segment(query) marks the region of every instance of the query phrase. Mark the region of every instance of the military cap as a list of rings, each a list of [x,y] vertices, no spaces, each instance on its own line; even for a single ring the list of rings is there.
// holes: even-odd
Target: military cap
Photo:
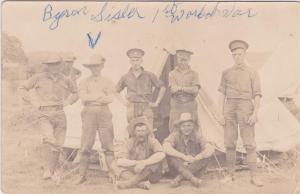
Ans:
[[[134,49],[129,49],[126,54],[128,54],[126,55],[130,58],[139,58],[143,56],[144,56],[145,52],[141,49],[137,48],[132,48]]]
[[[176,55],[180,57],[186,57],[184,58],[190,57],[191,54],[192,56],[193,52],[187,50],[181,49],[180,50],[176,50]]]
[[[176,54],[183,54],[190,55],[195,54],[191,51],[190,51],[183,49],[178,49],[177,51],[176,49]]]
[[[75,56],[70,54],[67,54],[63,56],[63,61],[70,62],[72,62],[76,60],[76,57]]]
[[[234,40],[230,42],[229,45],[229,49],[232,51],[239,48],[246,50],[247,50],[249,46],[248,43],[242,40]]]
[[[137,124],[142,124],[146,125],[149,133],[151,132],[150,125],[147,118],[145,116],[141,116],[139,117],[133,118],[130,122],[128,126],[128,132],[130,137],[134,136],[135,134],[135,128]]]
[[[196,124],[197,124],[195,118],[193,118],[192,114],[189,112],[184,112],[186,113],[181,113],[180,118],[176,121],[174,122],[174,126],[178,126],[184,122],[192,121],[193,122]]]
[[[62,61],[61,57],[59,56],[50,56],[47,60],[43,62],[43,64],[52,65],[56,65],[61,63]]]
[[[87,62],[84,63],[83,66],[89,68],[87,67],[95,66],[99,66],[104,64],[105,60],[106,59],[99,54],[95,55],[92,55]]]

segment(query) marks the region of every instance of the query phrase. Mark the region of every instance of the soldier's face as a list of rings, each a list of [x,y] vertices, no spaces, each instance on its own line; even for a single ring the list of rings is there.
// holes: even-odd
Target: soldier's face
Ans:
[[[136,70],[140,68],[143,61],[144,60],[140,57],[136,58],[137,57],[132,57],[131,59],[130,57],[130,62],[132,66],[132,68]]]
[[[65,63],[64,71],[67,71],[65,72],[69,73],[73,65],[73,62],[71,61],[65,61],[64,65]]]
[[[232,51],[232,55],[235,63],[236,65],[240,65],[244,63],[245,55],[245,50],[243,49],[236,49]]]
[[[94,75],[96,76],[100,75],[102,70],[104,66],[102,65],[94,65],[96,66],[92,66],[91,65],[90,70],[93,76]]]
[[[50,73],[57,74],[57,73],[61,72],[62,68],[63,67],[59,64],[61,63],[58,63],[54,64],[48,65],[48,69]]]
[[[144,140],[148,134],[148,129],[146,125],[141,125],[143,126],[136,126],[135,130],[135,134],[138,139],[140,140]]]
[[[186,66],[189,65],[190,61],[190,57],[188,56],[183,56],[177,55],[177,61],[178,65],[182,66]]]
[[[186,121],[188,122],[183,122],[180,127],[181,132],[183,135],[187,135],[192,134],[190,133],[194,130],[195,124],[191,121]]]

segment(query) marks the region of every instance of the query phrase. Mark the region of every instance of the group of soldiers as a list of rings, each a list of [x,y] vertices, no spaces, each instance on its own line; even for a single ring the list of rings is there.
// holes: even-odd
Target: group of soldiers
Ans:
[[[82,125],[79,171],[75,184],[84,183],[87,179],[87,174],[90,158],[97,133],[98,133],[108,167],[108,176],[115,181],[116,186],[121,189],[136,187],[149,189],[151,184],[159,181],[163,174],[163,166],[167,165],[176,171],[176,176],[170,183],[172,187],[178,187],[183,179],[187,180],[197,187],[201,185],[202,180],[195,175],[197,172],[205,170],[214,151],[214,144],[205,140],[200,131],[201,119],[198,119],[196,98],[201,87],[197,71],[191,70],[190,63],[192,52],[185,50],[176,50],[176,68],[169,73],[169,85],[165,85],[156,75],[143,69],[142,65],[144,53],[142,49],[135,48],[126,51],[131,67],[127,73],[121,77],[116,86],[107,78],[101,74],[106,59],[99,55],[93,55],[83,66],[90,70],[91,75],[80,82],[77,87],[76,80],[81,73],[72,67],[75,58],[62,59],[61,57],[54,57],[44,62],[47,66],[47,71],[35,75],[20,86],[21,97],[26,101],[36,105],[40,114],[41,132],[43,136],[43,145],[46,164],[44,168],[43,179],[50,179],[54,176],[66,134],[66,118],[63,108],[74,103],[80,98],[84,107],[81,113]],[[263,185],[257,176],[255,138],[254,128],[257,117],[261,95],[259,76],[256,71],[247,65],[244,60],[248,45],[245,41],[239,40],[230,41],[229,47],[235,63],[232,67],[223,71],[219,89],[220,93],[220,109],[224,117],[219,121],[224,127],[224,136],[226,151],[227,172],[223,182],[233,181],[235,177],[236,145],[239,129],[247,154],[247,160],[250,171],[250,182],[258,187]],[[171,94],[170,106],[169,135],[161,144],[154,135],[153,122],[153,108],[158,107],[165,93],[167,86],[170,90]],[[128,129],[129,138],[115,151],[113,142],[114,132],[112,118],[113,116],[108,105],[113,102],[115,97],[127,107],[128,126],[123,126]],[[37,97],[34,101],[27,92],[34,88]],[[127,90],[126,100],[119,93],[125,89]],[[159,90],[157,98],[153,99],[154,88]],[[70,71],[61,71],[67,66]]]

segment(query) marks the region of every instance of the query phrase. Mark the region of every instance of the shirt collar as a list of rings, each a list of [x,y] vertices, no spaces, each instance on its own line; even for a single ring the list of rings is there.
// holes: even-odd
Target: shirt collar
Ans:
[[[96,81],[102,78],[102,75],[95,76],[91,75],[90,78],[90,80]]]
[[[243,65],[234,65],[234,69],[237,70],[245,70],[247,66],[246,64],[241,64]]]
[[[181,70],[177,65],[176,70],[177,72],[182,73],[187,73],[191,71],[191,67],[189,65],[185,70]]]
[[[133,76],[136,77],[134,73],[133,74],[133,70],[134,69],[130,68],[128,73]],[[145,73],[144,69],[142,66],[141,69],[142,70],[138,77],[139,77]]]
[[[196,135],[194,130],[190,135],[185,137],[184,135],[180,133],[181,137],[184,142],[189,142],[190,141],[195,142],[196,140]]]
[[[141,142],[137,141],[137,139],[134,135],[133,139],[134,137],[134,146],[142,145],[146,145],[148,141],[148,135],[145,139],[145,141]]]

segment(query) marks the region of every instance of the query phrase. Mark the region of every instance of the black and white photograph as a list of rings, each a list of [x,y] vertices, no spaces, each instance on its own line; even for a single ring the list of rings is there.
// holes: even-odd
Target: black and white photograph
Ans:
[[[8,194],[145,194],[149,193],[164,194],[186,193],[199,194],[300,194],[300,9],[299,2],[279,2],[179,1],[3,1],[1,5],[1,172],[1,192]]]

